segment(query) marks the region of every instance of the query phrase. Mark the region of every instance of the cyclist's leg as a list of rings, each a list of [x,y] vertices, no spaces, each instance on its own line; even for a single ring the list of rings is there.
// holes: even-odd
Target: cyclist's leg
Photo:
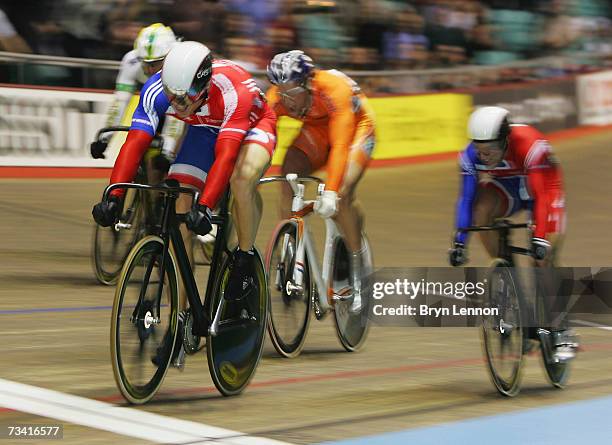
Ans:
[[[168,173],[168,178],[177,180],[183,187],[190,187],[200,191],[203,190],[207,174],[214,160],[214,148],[216,140],[216,135],[212,133],[205,128],[199,127],[189,127],[180,152],[171,167]],[[192,234],[184,224],[181,224],[180,230],[190,262],[193,266]],[[190,210],[193,203],[191,195],[181,194],[176,202],[176,209],[177,213],[186,213]],[[185,293],[185,289],[181,287],[181,306],[183,309],[186,305],[184,299]]]
[[[363,122],[359,124],[355,136],[351,149],[343,182],[340,192],[340,200],[336,220],[342,231],[347,244],[348,249],[354,254],[358,253],[362,250],[361,241],[361,236],[364,220],[364,214],[359,204],[356,200],[356,188],[364,173],[369,163],[375,144],[374,126],[368,119]]]
[[[259,181],[270,165],[276,142],[275,132],[275,123],[264,120],[255,128],[250,130],[244,140],[230,180],[230,185],[233,196],[233,216],[236,226],[239,247],[234,256],[233,263],[224,296],[225,300],[232,300],[241,299],[251,294],[256,287],[255,270],[255,259],[254,244],[262,213],[262,202],[261,197],[257,189]]]
[[[153,148],[149,148],[145,154],[145,162],[147,173],[147,180],[149,184],[159,184],[163,180],[166,173],[159,170],[155,168],[154,164],[153,159],[161,153],[160,149]]]
[[[287,151],[281,168],[281,174],[285,176],[290,173],[294,173],[300,176],[306,176],[312,174],[313,170],[310,159],[305,152],[292,145]],[[291,187],[287,183],[283,182],[281,186],[280,215],[280,219],[287,219],[290,215],[291,205],[293,194]]]
[[[261,122],[256,128],[250,130],[243,142],[230,181],[230,185],[233,196],[234,214],[239,246],[241,250],[248,251],[253,248],[262,213],[262,199],[257,189],[259,181],[270,165],[276,142],[273,123]]]
[[[493,223],[495,219],[509,216],[520,209],[520,201],[516,195],[515,190],[518,186],[518,178],[507,179],[493,179],[489,181],[480,182],[478,185],[477,195],[473,210],[473,223],[478,226],[489,225]],[[480,238],[486,250],[491,257],[498,257],[498,247],[499,237],[496,231],[487,231],[479,233]],[[517,181],[517,185],[513,184]]]
[[[300,176],[306,176],[323,167],[326,163],[329,149],[328,138],[328,130],[326,125],[320,125],[304,124],[288,150],[284,159],[281,171],[283,175],[294,173]],[[285,219],[290,216],[291,203],[293,195],[291,187],[286,183],[282,183],[281,188],[282,193],[280,207],[281,218]]]

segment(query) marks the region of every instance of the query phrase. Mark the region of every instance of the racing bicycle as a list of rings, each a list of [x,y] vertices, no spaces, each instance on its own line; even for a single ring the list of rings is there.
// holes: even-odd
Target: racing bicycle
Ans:
[[[305,183],[316,183],[320,194],[325,187],[320,179],[313,177],[297,177],[296,173],[285,176],[275,176],[261,179],[261,183],[287,181],[294,192],[291,218],[278,223],[268,244],[265,261],[270,295],[270,314],[268,329],[273,345],[280,355],[290,358],[298,356],[303,349],[312,311],[319,321],[333,311],[336,333],[343,347],[348,351],[356,351],[365,343],[369,326],[368,314],[369,304],[364,284],[361,308],[357,311],[350,310],[353,299],[350,284],[350,263],[349,252],[333,219],[325,218],[325,246],[322,269],[319,264],[308,223],[308,216],[313,213],[314,201],[304,200]],[[372,252],[367,238],[364,233],[362,237],[363,255],[363,277],[373,273]]]
[[[238,394],[244,390],[253,376],[261,356],[264,341],[268,307],[268,293],[264,267],[260,255],[256,252],[254,290],[236,301],[225,300],[224,295],[233,261],[233,253],[228,246],[228,237],[230,216],[228,211],[229,191],[225,194],[212,220],[217,230],[204,301],[202,301],[179,229],[179,224],[185,221],[185,214],[175,214],[175,203],[180,193],[192,194],[196,203],[198,195],[193,189],[180,187],[177,181],[167,180],[159,186],[124,183],[113,184],[106,188],[103,199],[107,199],[112,190],[123,188],[158,194],[162,197],[162,217],[158,233],[148,233],[134,245],[126,259],[117,283],[113,306],[110,336],[112,365],[116,383],[121,393],[129,403],[141,404],[150,400],[160,387],[174,355],[181,346],[177,338],[182,338],[185,353],[194,354],[202,349],[199,345],[202,336],[206,336],[206,351],[210,374],[217,389],[225,396]],[[179,275],[182,281],[190,307],[184,314],[184,323],[179,323]],[[184,326],[181,336],[178,331],[180,324]]]
[[[522,372],[526,354],[531,348],[534,342],[539,343],[545,372],[550,383],[557,388],[562,388],[566,385],[570,371],[570,362],[556,359],[554,355],[554,337],[557,333],[546,328],[533,327],[545,312],[543,285],[536,269],[535,298],[535,312],[527,300],[516,268],[515,255],[533,256],[531,250],[511,245],[510,234],[512,230],[529,228],[529,224],[516,224],[502,219],[489,226],[474,226],[459,230],[468,232],[493,231],[499,233],[499,256],[493,260],[488,272],[488,299],[484,304],[490,308],[498,310],[498,315],[483,316],[482,332],[484,351],[487,364],[493,383],[499,392],[506,396],[515,396],[520,390]]]

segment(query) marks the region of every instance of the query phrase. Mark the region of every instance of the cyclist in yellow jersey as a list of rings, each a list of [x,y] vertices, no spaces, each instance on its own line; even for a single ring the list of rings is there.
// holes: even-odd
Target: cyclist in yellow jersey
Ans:
[[[165,57],[177,40],[175,35],[171,28],[160,23],[155,23],[142,29],[134,42],[134,49],[125,54],[122,59],[119,72],[116,79],[116,84],[113,101],[107,113],[106,126],[115,126],[120,125],[130,101],[139,86],[144,85],[148,78],[161,70]],[[163,171],[167,169],[168,160],[174,159],[179,140],[182,134],[184,126],[178,119],[167,116],[161,133],[164,139],[164,145],[161,149],[162,158],[159,149],[150,149],[146,152],[144,157],[147,169],[148,183],[159,183],[163,178]],[[108,134],[101,142],[94,142],[91,146],[92,158],[102,158],[112,134]]]

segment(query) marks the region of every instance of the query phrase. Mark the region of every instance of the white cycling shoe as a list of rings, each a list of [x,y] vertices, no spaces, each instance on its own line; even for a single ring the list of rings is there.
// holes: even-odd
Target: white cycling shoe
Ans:
[[[199,242],[204,243],[214,243],[216,239],[217,231],[217,225],[213,225],[211,230],[208,234],[204,235],[198,235],[196,236]]]

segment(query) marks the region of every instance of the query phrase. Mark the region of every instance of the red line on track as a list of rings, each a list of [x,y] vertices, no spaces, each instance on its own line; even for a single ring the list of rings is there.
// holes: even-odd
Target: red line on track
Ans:
[[[431,362],[414,365],[409,365],[385,368],[378,368],[350,371],[342,371],[338,372],[297,377],[291,377],[254,382],[249,385],[249,388],[266,388],[264,387],[298,384],[321,381],[326,381],[364,377],[381,376],[393,374],[398,374],[406,372],[414,372],[450,368],[460,366],[468,366],[477,365],[483,362],[484,358],[480,357],[476,358],[461,359]],[[174,391],[160,391],[158,394],[162,396],[173,396],[189,394],[194,394],[217,393],[215,386],[208,386],[206,387],[196,387],[173,390]],[[612,350],[612,343],[599,343],[582,346],[579,353]],[[117,402],[118,404],[124,400],[121,395],[116,394],[108,396],[100,397],[94,399],[111,403]],[[0,413],[15,411],[7,408],[0,408]]]

